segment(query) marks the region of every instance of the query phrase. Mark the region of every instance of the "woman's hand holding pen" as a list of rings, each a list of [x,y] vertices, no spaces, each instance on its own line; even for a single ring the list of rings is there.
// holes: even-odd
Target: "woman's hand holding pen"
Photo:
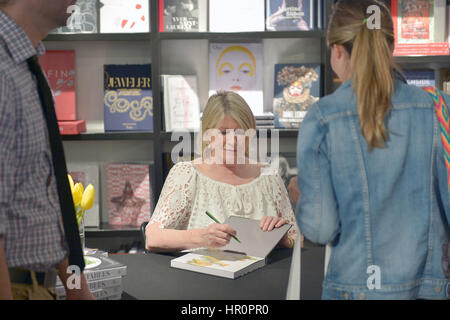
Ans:
[[[226,224],[214,223],[202,230],[201,234],[202,242],[205,247],[216,248],[225,246],[229,243],[232,235],[234,236],[236,235],[236,231]]]

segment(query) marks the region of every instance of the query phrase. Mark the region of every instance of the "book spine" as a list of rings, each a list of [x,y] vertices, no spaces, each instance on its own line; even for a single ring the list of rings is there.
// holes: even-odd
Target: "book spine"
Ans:
[[[427,56],[440,55],[450,55],[450,50],[449,43],[444,42],[442,43],[418,44],[400,44],[396,43],[394,51],[394,56],[402,56],[423,55]]]
[[[159,32],[164,32],[164,22],[165,24],[164,17],[164,0],[158,0],[158,16]]]
[[[398,43],[398,30],[399,26],[398,25],[398,1],[401,1],[399,0],[391,0],[391,13],[393,20],[393,27],[394,31],[395,43]]]
[[[107,299],[111,297],[115,297],[122,294],[123,290],[122,285],[118,286],[102,289],[91,291],[92,294],[96,300],[102,300]],[[58,294],[58,300],[66,300],[66,295],[64,291],[64,294]]]
[[[447,0],[435,0],[434,4],[435,26],[435,33],[434,31],[435,36],[434,41],[437,42],[445,42],[446,40],[446,22],[447,24],[446,17],[446,11]]]
[[[207,32],[208,30],[208,1],[206,0],[198,0],[198,31],[201,32]]]
[[[127,272],[127,270],[125,266],[121,266],[116,268],[103,270],[93,271],[86,270],[84,273],[87,281],[88,283],[91,282],[103,280],[120,277],[125,276]],[[58,275],[56,283],[56,287],[61,286],[63,285]]]

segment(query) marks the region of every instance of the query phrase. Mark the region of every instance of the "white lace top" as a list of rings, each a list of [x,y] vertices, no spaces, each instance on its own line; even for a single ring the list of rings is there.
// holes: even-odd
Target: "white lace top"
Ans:
[[[230,214],[259,220],[264,216],[276,216],[285,218],[293,226],[288,233],[296,240],[297,226],[287,191],[281,178],[276,171],[263,170],[260,176],[248,183],[236,186],[214,180],[197,170],[192,162],[179,162],[171,169],[163,187],[157,205],[148,225],[158,222],[161,228],[176,229],[180,230],[205,228],[214,222],[205,214],[206,209],[222,223]]]

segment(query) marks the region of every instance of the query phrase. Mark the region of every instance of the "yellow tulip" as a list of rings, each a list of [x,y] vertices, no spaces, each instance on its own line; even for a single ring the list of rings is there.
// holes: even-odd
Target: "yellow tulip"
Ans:
[[[88,210],[92,207],[94,202],[95,190],[92,184],[89,184],[86,188],[83,194],[81,202],[81,208],[84,210]]]
[[[68,174],[69,183],[70,185],[71,191],[73,194],[74,182],[70,174]]]
[[[79,205],[82,199],[83,193],[83,187],[81,183],[76,183],[74,187],[72,193],[72,195],[75,206]]]

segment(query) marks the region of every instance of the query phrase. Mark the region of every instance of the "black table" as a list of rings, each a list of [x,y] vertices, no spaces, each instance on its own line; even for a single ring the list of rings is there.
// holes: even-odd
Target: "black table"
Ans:
[[[153,253],[143,254],[111,255],[111,258],[127,266],[127,274],[123,279],[123,288],[124,292],[123,299],[154,300],[223,300],[227,299],[234,300],[282,300],[286,299],[292,251],[291,249],[276,249],[269,257],[269,263],[262,268],[233,280],[170,267],[170,261],[177,255],[169,254],[157,254]],[[302,250],[302,299],[320,299],[323,276],[323,247],[307,247]]]

